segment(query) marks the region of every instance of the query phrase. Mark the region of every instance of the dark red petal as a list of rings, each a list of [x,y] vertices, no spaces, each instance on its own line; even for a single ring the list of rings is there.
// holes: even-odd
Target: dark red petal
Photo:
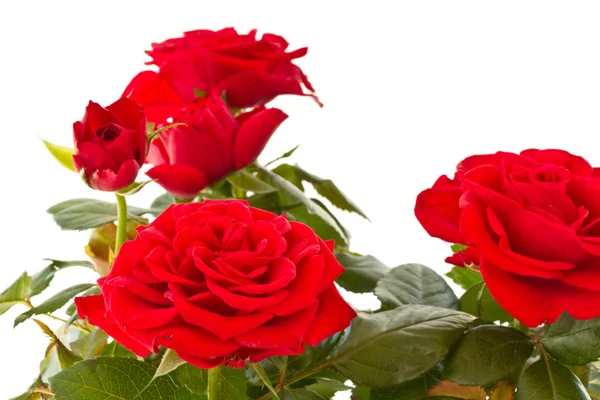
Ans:
[[[93,188],[99,190],[113,192],[125,188],[135,181],[140,167],[135,160],[128,160],[120,166],[118,173],[115,174],[112,170],[108,169],[100,170],[86,177],[88,180],[88,184]]]
[[[574,318],[584,320],[600,316],[600,291],[591,291],[571,286],[556,279],[549,279],[521,276],[509,273],[499,268],[495,265],[482,260],[480,268],[483,277],[492,295],[501,306],[513,316],[527,326],[534,327],[543,323],[551,324],[565,311],[569,312]]]
[[[288,116],[282,111],[273,107],[272,109],[267,109],[247,119],[240,127],[235,141],[234,150],[235,167],[239,169],[244,167],[255,160],[263,150],[272,135],[278,127]]]
[[[254,313],[245,315],[233,316],[225,316],[215,313],[194,305],[173,292],[167,292],[167,296],[172,300],[184,320],[190,324],[203,328],[216,335],[223,340],[227,340],[233,337],[248,331],[268,321],[273,317],[272,314],[262,313]]]
[[[159,185],[160,185],[172,195],[177,198],[186,199],[192,198],[209,183],[205,175],[193,167],[185,165],[160,165],[154,167],[145,173],[152,179],[155,179]]]
[[[315,314],[318,308],[316,304],[288,316],[274,318],[266,324],[257,327],[240,335],[235,338],[239,343],[246,347],[267,349],[270,348],[287,348],[300,346],[311,324],[315,318]]]
[[[114,123],[118,123],[117,118],[108,110],[93,101],[89,101],[85,114],[81,122],[81,126],[85,136],[78,138],[81,140],[90,140],[99,128]]]
[[[461,211],[459,205],[459,200],[463,192],[459,186],[455,185],[447,185],[437,184],[442,180],[450,180],[445,176],[441,176],[431,189],[424,190],[417,197],[414,211],[417,219],[430,236],[438,238],[451,243],[464,243],[464,239],[458,227]]]
[[[292,314],[316,303],[318,295],[321,291],[325,266],[324,255],[318,254],[303,259],[296,267],[296,278],[288,285],[287,289],[289,293],[288,297],[280,304],[262,309],[261,311],[275,314],[281,316]]]
[[[303,343],[312,346],[316,345],[325,339],[342,330],[348,327],[353,318],[355,318],[357,314],[346,302],[341,296],[334,284],[333,284],[321,294],[319,298],[319,305],[316,316],[309,330],[304,339]]]
[[[125,97],[122,97],[112,104],[106,107],[116,118],[119,125],[128,130],[138,131],[140,127],[145,125],[144,121],[145,119],[142,109],[139,104],[135,101]]]
[[[94,296],[79,297],[75,298],[75,303],[77,307],[77,311],[80,318],[86,318],[90,324],[98,327],[104,331],[129,350],[141,357],[146,357],[150,352],[150,350],[126,334],[110,317],[106,318],[106,311],[103,295],[96,295]]]
[[[156,340],[156,346],[160,345],[197,358],[220,357],[233,353],[242,346],[233,340],[223,340],[211,333],[201,328],[183,323],[178,325],[167,327],[163,332]]]
[[[155,328],[167,325],[176,319],[179,315],[177,309],[171,305],[170,307],[159,307],[155,304],[147,301],[133,294],[127,290],[116,286],[110,293],[110,311],[113,317],[124,330],[131,329],[142,329]],[[110,281],[107,281],[106,285],[110,285]]]
[[[207,278],[207,287],[217,296],[222,299],[225,303],[234,308],[247,311],[254,311],[260,309],[266,309],[281,303],[290,293],[286,290],[279,290],[260,297],[254,297],[236,294],[220,285],[213,278]],[[263,311],[268,313],[271,311]]]

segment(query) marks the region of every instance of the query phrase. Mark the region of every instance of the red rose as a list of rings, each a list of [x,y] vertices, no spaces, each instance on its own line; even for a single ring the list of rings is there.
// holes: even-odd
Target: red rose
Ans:
[[[158,350],[158,345],[172,349],[184,360],[199,367],[207,368],[225,364],[236,367],[271,356],[299,354],[305,345],[314,345],[348,326],[355,313],[341,297],[333,282],[344,270],[332,253],[330,243],[325,243],[307,226],[247,205],[244,201],[225,200],[172,205],[148,226],[139,228],[137,238],[123,245],[109,274],[98,281],[102,294],[75,299],[79,315],[105,331],[130,350],[142,357]]]
[[[134,182],[141,166],[145,160],[147,149],[146,120],[140,107],[135,101],[123,98],[105,108],[90,100],[82,121],[78,121],[73,124],[75,153],[73,159],[76,170],[82,175],[90,187],[98,190],[109,191],[115,191],[123,188]]]
[[[553,323],[565,310],[578,319],[589,319],[600,315],[600,196],[600,173],[582,158],[561,150],[527,150],[519,154],[500,152],[495,154],[472,156],[462,161],[453,180],[442,176],[432,188],[424,191],[417,198],[415,214],[428,233],[443,240],[469,245],[471,250],[465,254],[478,257],[481,273],[491,293],[501,306],[526,325],[534,327],[542,323]]]
[[[152,179],[156,179],[158,183],[174,196],[180,198],[192,198],[207,185],[221,179],[231,172],[244,167],[256,159],[276,129],[288,116],[279,109],[266,109],[262,107],[235,117],[220,99],[209,99],[201,108],[192,110],[178,121],[187,123],[162,132],[159,138],[153,140],[147,162],[155,166],[146,173]]]
[[[271,34],[264,34],[261,39],[257,39],[255,30],[242,36],[230,27],[219,31],[199,30],[185,33],[183,37],[170,39],[162,43],[152,45],[153,50],[147,52],[154,60],[148,64],[156,64],[159,68],[159,72],[145,71],[134,77],[124,93],[144,106],[152,106],[151,111],[160,104],[171,105],[181,103],[193,104],[198,91],[220,95],[225,92],[228,105],[234,108],[249,108],[264,105],[279,95],[288,94],[316,97],[311,94],[304,93],[303,86],[313,93],[314,89],[301,69],[292,62],[294,59],[302,57],[307,53],[307,47],[290,52],[286,52],[288,44],[282,37]],[[161,123],[160,115],[152,114],[151,121]],[[170,117],[178,117],[173,113]]]

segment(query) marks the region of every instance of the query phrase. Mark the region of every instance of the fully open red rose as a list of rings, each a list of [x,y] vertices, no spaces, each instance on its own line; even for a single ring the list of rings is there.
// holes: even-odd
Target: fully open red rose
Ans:
[[[82,121],[78,121],[73,124],[75,153],[72,158],[77,171],[82,175],[91,188],[106,191],[115,191],[123,188],[133,183],[141,166],[145,160],[147,149],[146,120],[140,106],[135,102],[126,98],[122,98],[105,108],[90,100]]]
[[[589,319],[600,315],[600,172],[582,158],[561,150],[532,150],[517,154],[501,152],[494,154],[472,156],[460,162],[453,180],[443,176],[429,189],[422,192],[417,198],[415,214],[430,235],[450,242],[468,245],[475,251],[467,253],[478,257],[481,273],[491,293],[501,306],[526,325],[531,326],[554,322],[565,310],[578,319]]]
[[[150,178],[154,179],[170,193],[179,198],[192,198],[207,185],[221,179],[231,172],[244,167],[256,159],[276,129],[288,116],[279,109],[266,109],[262,107],[235,117],[224,103],[219,98],[209,100],[203,106],[188,113],[177,121],[186,123],[162,132],[159,138],[153,140],[147,162],[155,166],[146,173]]]
[[[159,72],[145,71],[135,76],[123,94],[146,106],[151,121],[161,123],[165,113],[172,117],[178,117],[172,108],[186,104],[193,104],[198,91],[220,96],[224,91],[229,106],[236,108],[249,108],[264,105],[277,96],[286,94],[315,96],[310,93],[305,93],[303,87],[314,93],[313,88],[306,76],[299,67],[293,64],[293,60],[304,56],[307,52],[307,47],[286,53],[289,44],[281,36],[266,34],[257,40],[255,30],[245,34],[239,34],[231,27],[219,31],[201,30],[186,32],[183,37],[170,39],[162,43],[152,45],[152,50],[147,52],[154,60],[149,63],[159,66]]]
[[[137,238],[123,245],[110,273],[98,281],[102,294],[75,299],[79,315],[105,331],[130,350],[142,357],[158,350],[158,345],[172,349],[184,360],[197,366],[206,368],[224,364],[237,367],[272,356],[298,354],[302,352],[305,345],[314,345],[348,326],[355,313],[341,297],[333,282],[344,270],[332,253],[330,243],[324,243],[308,226],[247,205],[244,201],[225,200],[175,205],[171,206],[147,227],[139,228]]]

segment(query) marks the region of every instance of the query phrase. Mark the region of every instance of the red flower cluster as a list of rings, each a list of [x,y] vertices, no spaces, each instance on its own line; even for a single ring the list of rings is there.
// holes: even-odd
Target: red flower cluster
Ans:
[[[105,109],[91,102],[82,121],[75,124],[75,166],[92,187],[99,190],[117,191],[133,183],[142,164],[146,162],[154,166],[148,175],[176,197],[192,198],[206,186],[221,179],[234,170],[245,167],[256,159],[275,130],[288,115],[277,109],[268,109],[263,106],[280,94],[290,94],[315,97],[312,93],[314,89],[301,69],[291,62],[307,54],[307,47],[287,52],[288,43],[282,37],[265,33],[260,40],[256,38],[256,30],[241,36],[232,27],[218,31],[200,30],[185,33],[183,37],[152,45],[152,50],[147,52],[154,59],[149,63],[157,66],[159,71],[144,71],[137,75],[124,91],[123,98]],[[153,123],[154,129],[167,126],[171,122],[181,124],[176,127],[162,131],[159,138],[151,143],[149,153],[146,147],[146,122]],[[305,93],[303,86],[311,92]]]
[[[415,210],[417,218],[430,235],[452,243],[459,243],[469,246],[463,253],[454,256],[451,261],[478,263],[483,277],[492,295],[504,309],[528,326],[536,326],[542,323],[553,323],[565,310],[578,319],[589,319],[600,315],[600,177],[600,169],[594,168],[584,159],[561,150],[526,150],[518,154],[502,152],[468,157],[459,164],[454,178],[440,177],[433,187],[418,194]]]
[[[140,357],[158,351],[158,345],[173,349],[184,360],[199,367],[208,368],[223,364],[237,367],[275,355],[301,354],[305,345],[314,345],[348,326],[356,314],[341,297],[333,282],[344,270],[333,255],[331,244],[320,239],[308,226],[247,205],[244,201],[223,201],[173,205],[148,226],[139,228],[135,239],[124,244],[110,273],[98,281],[103,294],[75,299],[79,315],[105,331]]]

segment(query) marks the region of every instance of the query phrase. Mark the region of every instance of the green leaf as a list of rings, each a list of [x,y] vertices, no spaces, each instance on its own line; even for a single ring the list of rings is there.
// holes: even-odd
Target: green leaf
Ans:
[[[141,361],[125,358],[99,357],[82,361],[62,371],[50,378],[50,385],[55,395],[53,400],[121,399],[123,400],[146,399],[176,400],[177,387],[173,380],[170,376],[164,376],[153,379],[155,369],[150,365]]]
[[[421,304],[452,309],[459,309],[459,300],[444,279],[431,269],[421,264],[405,264],[392,269],[380,280],[377,283],[374,293],[382,301],[382,308],[389,309],[408,304]]]
[[[162,210],[163,211],[171,205],[175,203],[175,199],[172,195],[168,193],[164,193],[156,198],[152,203],[150,206],[150,209],[158,210]]]
[[[282,159],[288,158],[289,157],[298,149],[299,145],[298,145],[293,148],[277,158],[265,164],[265,167],[267,167],[272,164]]]
[[[440,381],[440,372],[438,366],[415,379],[405,382],[397,386],[388,387],[371,391],[370,400],[395,400],[399,399],[406,400],[422,400],[427,393],[429,389]]]
[[[67,348],[47,325],[38,320],[34,319],[34,321],[43,331],[47,335],[51,338],[51,346],[48,348],[51,349],[54,345],[57,351],[58,359],[61,369],[66,369],[82,359],[72,351]]]
[[[463,288],[468,289],[474,285],[478,283],[483,281],[481,274],[464,267],[455,266],[445,275]]]
[[[302,354],[287,357],[287,372],[301,371],[309,369],[324,362],[333,350],[344,338],[347,333],[347,330],[336,333],[315,346],[306,346]]]
[[[390,271],[390,268],[373,256],[369,255],[363,255],[342,251],[336,251],[335,255],[338,261],[344,266],[345,270],[336,282],[345,289],[357,293],[363,293],[372,292],[375,288],[376,284],[384,275]]]
[[[154,378],[169,374],[180,366],[187,363],[179,357],[176,352],[170,349],[167,349],[161,360],[161,361],[155,373]]]
[[[64,167],[74,172],[76,172],[72,157],[76,153],[73,149],[51,143],[42,139],[43,142],[47,149],[54,158]]]
[[[285,164],[281,164],[271,171],[275,173],[282,177],[286,180],[290,182],[300,190],[304,192],[304,187],[302,181],[293,165]]]
[[[2,315],[16,304],[23,303],[31,291],[32,279],[25,271],[19,278],[0,294],[0,315]]]
[[[15,320],[14,326],[16,326],[28,319],[32,316],[41,314],[50,313],[62,307],[63,306],[76,295],[96,285],[94,284],[78,284],[63,290],[50,298],[38,306],[31,309],[19,315]]]
[[[513,400],[515,393],[515,387],[513,383],[507,380],[504,380],[494,387],[493,391],[490,393],[489,400]]]
[[[88,261],[62,261],[49,259],[45,259],[51,262],[51,264],[32,276],[31,289],[28,297],[32,297],[41,293],[47,288],[54,277],[55,273],[61,269],[76,266],[86,267],[94,270],[93,264]]]
[[[590,371],[587,389],[591,394],[595,394],[595,399],[600,397],[600,362],[590,363]]]
[[[366,386],[357,386],[351,390],[351,400],[373,400],[371,396],[372,394],[371,388]],[[389,400],[384,397],[379,400]],[[420,398],[416,400],[421,400],[421,398]],[[411,400],[413,399],[409,399],[407,400]],[[397,397],[393,398],[396,399]]]
[[[446,359],[443,373],[443,377],[462,385],[471,385],[486,386],[496,382],[507,376],[514,370],[522,367],[529,357],[533,349],[533,344],[528,336],[517,330],[508,327],[493,325],[483,325],[468,331],[454,347]]]
[[[250,364],[252,368],[260,379],[262,383],[266,386],[269,391],[273,396],[274,399],[278,399],[279,400],[279,397],[277,393],[274,389],[270,379],[266,372],[260,363],[253,363],[251,364]]]
[[[460,339],[468,324],[473,321],[473,317],[459,311],[423,305],[404,305],[392,310],[374,314],[361,313],[352,321],[350,332],[342,344],[333,351],[328,363],[333,365],[338,371],[356,384],[370,386],[374,388],[396,385],[415,378],[433,368],[445,355],[453,344]]]
[[[123,346],[119,342],[113,341],[106,345],[104,349],[99,355],[102,356],[117,357],[121,357],[137,359],[136,355],[128,350]]]
[[[51,214],[56,222],[62,229],[69,230],[82,230],[91,229],[117,220],[117,208],[116,204],[94,199],[72,199],[57,204],[49,208],[47,212]],[[139,216],[145,214],[159,213],[163,210],[146,209],[128,206],[128,219],[143,223],[147,221]]]
[[[513,317],[504,310],[495,300],[491,295],[485,283],[482,281],[470,287],[463,295],[460,299],[460,303],[461,311],[466,312],[479,318],[486,322],[490,322],[491,323],[496,321],[505,322],[513,321]]]
[[[241,368],[240,369],[222,366],[221,369],[221,400],[237,400],[246,399],[246,388],[247,384],[245,370]]]
[[[600,318],[596,318],[589,320],[576,320],[565,312],[561,316],[555,323],[546,327],[541,342],[546,350],[555,358],[562,363],[569,365],[583,365],[597,360],[600,356]]]
[[[517,385],[517,392],[514,400],[591,400],[586,390],[577,377],[566,367],[550,358],[541,359],[527,367],[520,376]]]
[[[297,165],[293,166],[296,170],[300,179],[311,183],[317,192],[322,196],[328,200],[335,206],[343,210],[356,213],[368,220],[368,218],[364,212],[354,203],[329,179],[324,179],[309,173],[301,168]]]
[[[122,196],[130,196],[137,193],[150,183],[157,181],[155,180],[146,180],[148,181],[138,182],[134,182],[128,186],[118,191],[118,194]]]
[[[328,399],[311,390],[307,388],[298,388],[296,389],[286,388],[283,395],[282,399],[285,400],[326,400]]]
[[[262,194],[271,193],[278,190],[267,183],[261,180],[250,173],[244,170],[237,170],[226,177],[227,181],[234,187],[243,191],[249,192],[253,192],[257,194]]]
[[[338,222],[324,209],[319,205],[311,200],[309,205],[304,204],[286,209],[285,214],[292,220],[304,223],[308,225],[314,230],[316,234],[324,240],[334,240],[336,246],[349,247],[349,240],[343,228],[339,226]]]
[[[468,248],[468,246],[458,243],[456,243],[450,246],[452,252],[455,253],[459,252],[460,251],[464,250]]]
[[[208,383],[207,370],[198,368],[189,364],[185,364],[176,369],[175,373],[182,385],[190,392],[204,399],[207,399],[207,389]]]
[[[98,355],[105,349],[108,336],[105,332],[100,329],[95,329],[90,333],[84,334],[75,341],[69,344],[72,350],[83,359],[87,359]]]

